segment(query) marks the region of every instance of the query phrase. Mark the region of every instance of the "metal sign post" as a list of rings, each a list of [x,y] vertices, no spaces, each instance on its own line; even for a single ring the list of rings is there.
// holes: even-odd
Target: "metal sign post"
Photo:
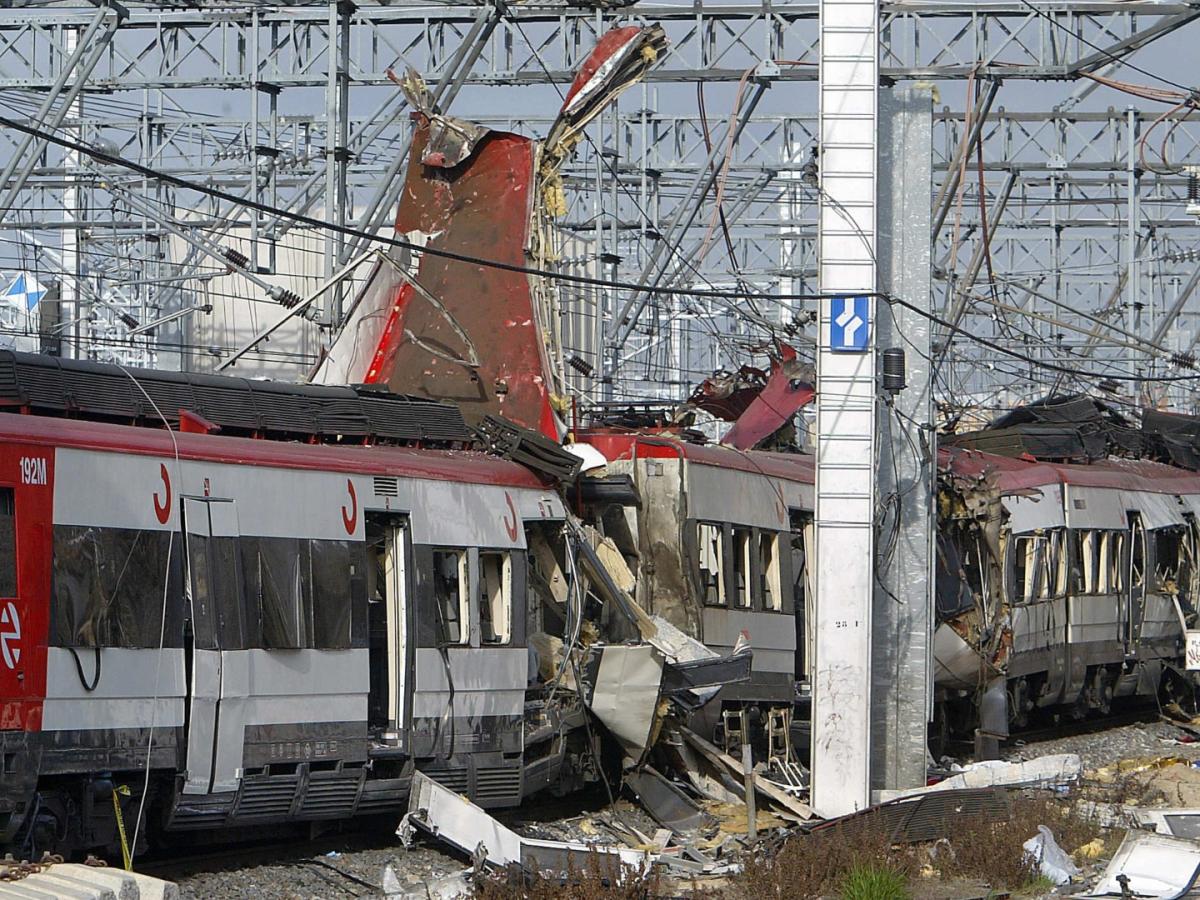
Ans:
[[[872,324],[876,286],[876,191],[878,75],[878,3],[849,0],[822,0],[820,11],[820,151],[819,272],[821,292],[830,298],[821,303],[817,409],[815,678],[813,688],[812,805],[820,815],[832,818],[867,806],[870,786],[870,674],[873,582],[875,481],[875,350]]]

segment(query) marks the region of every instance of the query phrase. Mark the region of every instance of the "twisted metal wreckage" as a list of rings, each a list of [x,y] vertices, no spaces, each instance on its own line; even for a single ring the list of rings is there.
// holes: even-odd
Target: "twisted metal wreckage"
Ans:
[[[381,254],[310,380],[323,384],[379,384],[399,393],[453,402],[496,450],[559,480],[570,509],[602,495],[637,502],[630,477],[580,475],[580,458],[561,449],[568,428],[556,290],[548,280],[524,270],[546,268],[557,258],[548,220],[567,211],[559,170],[583,136],[583,128],[623,91],[639,81],[660,56],[667,42],[660,26],[616,28],[604,35],[579,71],[545,140],[491,130],[444,114],[420,76],[411,70],[397,80],[413,110],[414,131],[395,234],[423,250]],[[742,764],[685,727],[684,721],[725,686],[750,680],[753,655],[744,636],[721,655],[637,603],[635,578],[614,541],[568,514],[566,555],[543,535],[531,536],[530,554],[546,577],[529,587],[540,596],[528,625],[545,703],[527,718],[524,747],[552,746],[543,759],[526,761],[526,784],[553,784],[561,773],[546,763],[564,757],[568,731],[588,730],[587,750],[597,762],[579,766],[582,781],[603,778],[598,758],[615,750],[623,760],[623,777],[662,826],[681,831],[714,821],[693,800],[647,763],[653,746],[663,749],[703,797],[740,803],[747,789]],[[414,823],[493,863],[565,864],[573,854],[604,848],[523,840],[435,778],[416,773],[402,834]],[[813,814],[796,796],[799,783],[782,787],[752,772],[748,781],[791,821],[807,820]],[[607,752],[577,710],[581,702],[605,729]],[[714,868],[714,859],[676,861],[694,871]],[[621,861],[638,865],[645,852],[617,850]],[[626,834],[635,843],[650,844],[645,834]],[[755,435],[778,429],[757,423]],[[502,266],[480,265],[474,258],[498,261]]]

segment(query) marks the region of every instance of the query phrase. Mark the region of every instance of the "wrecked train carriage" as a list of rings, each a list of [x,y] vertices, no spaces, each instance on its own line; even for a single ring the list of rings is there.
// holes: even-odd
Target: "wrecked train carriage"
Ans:
[[[812,549],[813,469],[811,457],[796,454],[749,451],[691,442],[670,434],[650,435],[598,430],[579,435],[608,458],[607,472],[631,477],[639,501],[637,505],[601,504],[591,512],[606,534],[620,548],[636,577],[636,595],[640,605],[722,654],[728,654],[744,632],[754,649],[751,681],[722,688],[720,699],[726,708],[753,706],[791,710],[797,697],[797,681],[805,682],[811,655],[805,598],[812,595],[808,564]]]
[[[472,437],[454,407],[346,388],[299,387],[0,354],[0,443],[0,842],[15,853],[116,848],[116,799],[131,833],[148,785],[141,838],[170,842],[174,833],[401,812],[415,767],[486,806],[514,805],[536,790],[577,776],[564,761],[583,759],[579,698],[564,691],[552,700],[530,689],[526,588],[529,546],[555,543],[566,513],[557,494],[526,468],[463,448]],[[172,433],[161,428],[157,410],[171,420]]]
[[[937,616],[934,644],[937,697],[944,727],[972,727],[978,718],[984,732],[999,736],[1025,724],[1031,711],[1041,707],[1065,706],[1077,715],[1107,710],[1114,697],[1155,694],[1163,680],[1181,677],[1184,632],[1191,624],[1200,575],[1196,564],[1200,474],[1159,463],[1112,458],[1087,464],[1052,463],[951,448],[940,457]]]

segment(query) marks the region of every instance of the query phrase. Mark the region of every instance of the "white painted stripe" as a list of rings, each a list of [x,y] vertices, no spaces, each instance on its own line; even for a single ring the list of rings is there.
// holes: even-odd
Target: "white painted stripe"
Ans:
[[[181,697],[185,694],[184,667],[184,650],[177,648],[163,649],[161,661],[157,658],[160,651],[152,649],[102,648],[100,652],[100,678],[94,691],[88,693],[81,682],[75,662],[69,649],[50,646],[47,650],[47,699],[72,698],[90,700],[121,698]],[[75,649],[86,678],[90,681],[94,676],[96,652],[90,648]],[[154,683],[156,673],[158,677],[157,688]]]
[[[229,464],[66,448],[56,451],[54,497],[55,523],[160,530],[178,528],[181,496],[234,500],[241,533],[248,535],[362,541],[365,509],[383,509],[411,513],[413,537],[419,543],[506,548],[525,548],[524,520],[561,519],[565,513],[561,500],[549,491],[398,477],[396,497],[375,496],[373,476]],[[164,465],[170,485],[170,503],[166,524],[157,519],[155,503],[162,509],[169,493],[163,481]]]
[[[48,699],[43,703],[42,731],[67,731],[136,728],[160,728],[181,726],[184,721],[184,702],[182,698],[164,698],[155,703],[151,698],[123,698],[117,699],[98,698],[94,699]]]

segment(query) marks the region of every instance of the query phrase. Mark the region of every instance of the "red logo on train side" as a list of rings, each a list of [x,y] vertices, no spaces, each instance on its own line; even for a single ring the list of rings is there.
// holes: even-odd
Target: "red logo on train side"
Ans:
[[[358,509],[356,493],[353,483],[351,479],[347,479],[347,487],[350,498],[350,508],[349,512],[344,504],[341,509],[343,523],[347,534],[353,535],[356,527],[358,515]]]
[[[518,537],[518,518],[514,503],[508,491],[505,491],[505,499],[509,510],[511,514],[511,520],[508,514],[504,515],[503,520],[506,531],[511,541],[516,542]]]
[[[172,498],[171,487],[168,470],[165,464],[160,464],[160,475],[165,492],[165,500],[160,500],[158,492],[154,492],[153,497],[154,511],[160,524],[167,524],[171,510]]]

